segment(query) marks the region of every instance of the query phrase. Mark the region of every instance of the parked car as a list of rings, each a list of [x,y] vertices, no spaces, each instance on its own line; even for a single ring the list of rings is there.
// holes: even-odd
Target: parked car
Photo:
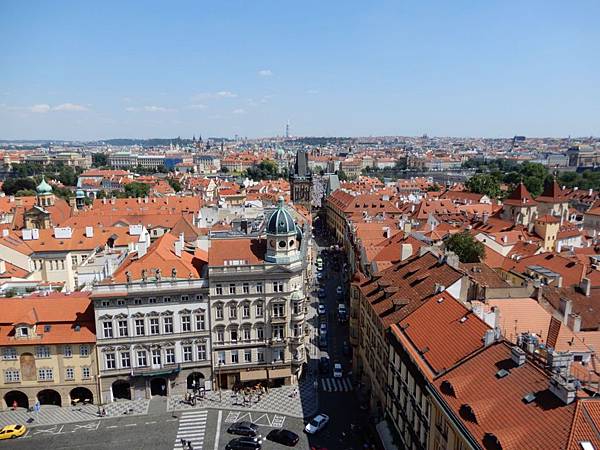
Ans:
[[[257,438],[249,437],[242,437],[236,438],[231,440],[226,446],[226,450],[260,450],[262,447],[262,440],[257,440]]]
[[[343,344],[343,354],[346,356],[350,356],[351,352],[351,348],[348,342],[346,341],[344,341]]]
[[[333,377],[336,378],[341,378],[343,375],[343,371],[342,366],[340,363],[336,363],[334,364],[333,373]]]
[[[328,342],[326,334],[323,334],[319,336],[318,344],[319,348],[323,349],[324,347],[326,350],[328,343]]]
[[[323,321],[320,324],[320,332],[323,333],[327,333],[328,329],[327,322]]]
[[[326,296],[326,292],[324,288],[319,288],[318,293],[318,297],[319,299],[327,297]]]
[[[326,315],[326,306],[323,304],[319,304],[318,307],[318,311],[319,315]]]
[[[325,414],[319,414],[309,421],[309,422],[305,427],[305,432],[310,434],[314,434],[320,431],[326,426],[329,421],[329,416]]]
[[[338,306],[338,314],[347,314],[347,309],[345,304],[344,303],[340,303]]]
[[[320,271],[318,271],[317,274],[316,278],[318,279],[316,280],[321,280],[323,277],[323,273]]]
[[[319,361],[319,367],[322,374],[327,374],[329,371],[330,365],[330,361],[328,357],[321,357]]]
[[[338,285],[336,289],[336,291],[337,295],[341,295],[342,293],[342,287]]]
[[[9,439],[13,439],[21,436],[26,433],[27,429],[24,425],[17,424],[8,425],[3,427],[0,431],[0,440]]]
[[[260,436],[258,429],[258,425],[248,421],[242,421],[232,424],[227,430],[229,433],[244,436],[248,436],[253,437]]]
[[[295,433],[289,430],[283,429],[275,429],[270,432],[267,436],[268,440],[292,447],[297,444],[299,440],[299,436]]]

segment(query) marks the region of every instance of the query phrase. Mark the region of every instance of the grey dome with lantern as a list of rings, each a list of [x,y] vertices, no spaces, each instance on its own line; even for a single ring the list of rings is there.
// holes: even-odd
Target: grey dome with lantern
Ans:
[[[276,209],[269,218],[267,223],[266,232],[273,235],[285,235],[296,234],[297,230],[296,225],[293,218],[284,205],[284,200],[282,196],[278,200],[278,205]]]

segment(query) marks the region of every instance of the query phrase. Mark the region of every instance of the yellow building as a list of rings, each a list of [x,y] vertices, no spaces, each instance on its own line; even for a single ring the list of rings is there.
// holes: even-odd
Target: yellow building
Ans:
[[[3,400],[0,411],[14,407],[27,408],[33,407],[36,403],[64,406],[80,402],[93,403],[97,397],[97,365],[95,347],[94,313],[88,293],[74,293],[69,295],[54,293],[46,296],[38,295],[25,298],[2,299],[2,313],[0,317],[0,372],[2,376],[0,380],[0,395]]]
[[[543,252],[554,251],[557,237],[560,230],[560,219],[551,215],[543,215],[543,216],[536,218],[534,222],[534,229],[537,235],[543,239]]]

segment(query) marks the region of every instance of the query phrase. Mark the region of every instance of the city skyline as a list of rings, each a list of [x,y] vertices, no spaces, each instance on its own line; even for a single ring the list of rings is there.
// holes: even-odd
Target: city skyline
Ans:
[[[600,51],[600,37],[592,18],[600,12],[597,3],[581,2],[578,9],[558,2],[532,2],[515,9],[513,4],[469,5],[460,1],[449,6],[436,2],[418,6],[387,3],[357,7],[343,3],[308,3],[283,9],[271,1],[249,5],[239,1],[228,7],[184,2],[165,10],[160,3],[125,5],[108,2],[90,9],[75,3],[65,2],[51,5],[2,4],[0,22],[6,34],[0,47],[8,63],[0,74],[0,139],[98,140],[123,137],[144,138],[184,135],[264,137],[284,135],[288,119],[292,136],[405,136],[508,137],[518,134],[543,137],[587,136],[599,134],[600,93],[597,84],[600,62],[589,57]]]

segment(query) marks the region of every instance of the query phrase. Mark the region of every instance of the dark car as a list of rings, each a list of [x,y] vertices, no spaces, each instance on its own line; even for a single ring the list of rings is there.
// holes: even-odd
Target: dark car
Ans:
[[[240,421],[242,422],[237,422],[231,425],[227,430],[229,433],[244,436],[254,437],[259,436],[258,425],[248,421]]]
[[[319,362],[319,366],[321,373],[326,374],[329,372],[330,366],[330,362],[329,358],[325,357],[321,357]]]
[[[346,356],[350,356],[351,352],[351,349],[349,343],[346,341],[344,341],[343,344],[343,354]]]
[[[284,429],[274,429],[267,435],[267,439],[284,445],[292,447],[296,445],[299,440],[299,436],[295,433],[291,431]]]
[[[248,437],[242,437],[233,439],[224,447],[228,450],[260,450],[262,447],[262,442],[256,438]]]
[[[321,334],[319,337],[318,343],[318,347],[322,349],[327,348],[328,344],[328,342],[326,334]]]

